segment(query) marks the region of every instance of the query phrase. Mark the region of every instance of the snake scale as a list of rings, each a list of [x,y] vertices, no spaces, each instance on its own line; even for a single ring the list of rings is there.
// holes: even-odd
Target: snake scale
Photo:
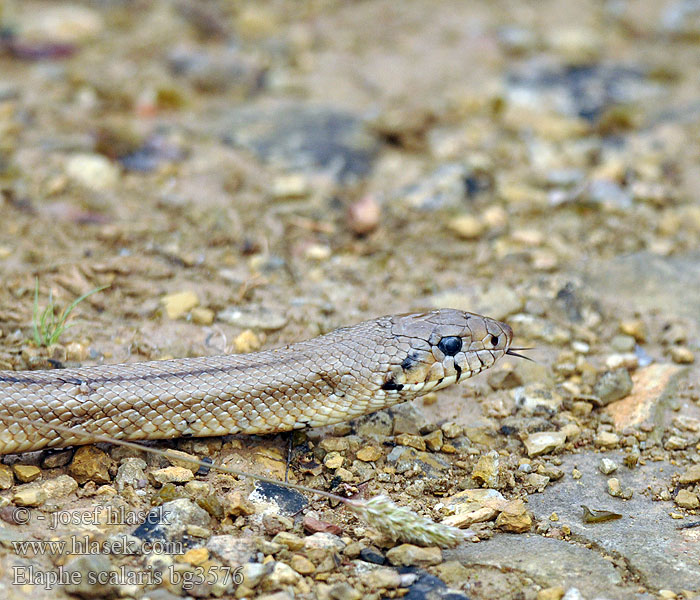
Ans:
[[[263,434],[334,424],[397,404],[445,387],[487,369],[506,353],[518,356],[511,347],[513,332],[507,324],[479,315],[452,309],[381,317],[283,347],[248,354],[216,356],[26,372],[0,371],[0,454],[14,453],[88,443],[84,435],[71,435],[51,429],[58,425],[124,440],[145,440],[237,434]]]

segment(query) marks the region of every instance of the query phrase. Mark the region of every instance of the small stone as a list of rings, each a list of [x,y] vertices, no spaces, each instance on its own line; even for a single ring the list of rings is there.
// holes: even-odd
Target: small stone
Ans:
[[[67,361],[72,362],[82,362],[86,360],[89,356],[89,352],[88,348],[84,345],[80,343],[76,342],[70,342],[65,346],[66,352],[66,357]]]
[[[190,564],[194,566],[198,566],[204,564],[209,558],[209,551],[204,547],[197,548],[193,548],[189,550],[179,558],[180,562]]]
[[[88,481],[92,481],[98,484],[111,483],[111,478],[108,472],[112,462],[106,453],[92,445],[87,446],[81,446],[76,452],[67,471],[79,484],[83,484]]]
[[[387,568],[379,568],[370,572],[367,578],[368,587],[373,590],[390,589],[395,589],[401,587],[401,576],[395,569]]]
[[[668,450],[681,450],[687,448],[691,443],[685,438],[681,436],[674,435],[670,436],[664,445],[664,448]]]
[[[193,474],[199,470],[200,466],[192,462],[193,460],[197,460],[197,456],[180,450],[168,449],[166,458],[172,466],[178,467],[190,470]]]
[[[601,431],[595,436],[594,441],[594,445],[599,448],[610,449],[617,447],[619,444],[620,439],[618,435],[612,432],[605,431]]]
[[[617,478],[610,478],[607,482],[608,493],[614,497],[618,497],[624,499],[629,499],[633,496],[633,491],[629,488],[622,490],[620,482]]]
[[[33,481],[37,479],[41,476],[41,471],[37,466],[16,464],[12,468],[15,476],[18,482],[23,483],[28,483]]]
[[[277,533],[273,539],[273,543],[278,543],[283,545],[293,551],[297,551],[304,547],[305,542],[304,539],[292,533],[286,531],[282,531]]]
[[[445,422],[441,427],[442,432],[446,438],[451,439],[456,438],[462,434],[464,430],[463,426],[460,425],[454,422]]]
[[[64,567],[65,575],[67,583],[64,588],[67,594],[74,594],[84,598],[107,598],[112,596],[116,588],[114,584],[109,582],[118,579],[117,574],[106,555],[102,554],[93,554],[80,556],[69,561]]]
[[[616,352],[620,353],[624,353],[633,352],[636,344],[636,341],[634,337],[629,335],[620,334],[612,337],[609,343],[611,348]]]
[[[320,262],[329,259],[331,256],[331,250],[329,246],[325,244],[311,244],[305,248],[304,254],[307,259]]]
[[[194,477],[194,475],[190,469],[177,466],[171,466],[149,472],[149,478],[152,483],[162,485],[167,483],[182,484],[191,481]]]
[[[599,400],[601,406],[605,406],[617,400],[624,398],[632,391],[633,383],[628,371],[623,368],[604,372],[598,379],[594,387],[593,393]]]
[[[635,338],[636,342],[643,343],[647,340],[648,335],[646,327],[644,323],[641,319],[634,319],[620,322],[620,331]]]
[[[359,200],[350,205],[348,212],[348,226],[354,233],[361,236],[369,234],[378,227],[381,217],[381,208],[374,195],[370,194],[366,194]]]
[[[499,476],[499,455],[497,451],[492,451],[480,457],[472,472],[471,478],[478,484],[490,488],[497,488]]]
[[[377,446],[366,446],[359,450],[356,455],[357,459],[366,462],[373,462],[379,460],[383,456],[383,452],[381,448]]]
[[[208,308],[200,307],[193,307],[190,313],[193,323],[200,325],[211,325],[214,321],[215,315],[214,311]]]
[[[697,494],[693,493],[685,489],[681,489],[675,497],[674,501],[676,505],[682,508],[689,509],[695,509],[700,507],[700,501],[698,498]]]
[[[291,174],[280,176],[275,178],[272,185],[272,190],[273,196],[277,199],[291,199],[302,198],[308,195],[310,188],[308,178],[302,174]]]
[[[329,469],[334,470],[339,468],[343,466],[344,460],[343,455],[338,452],[329,452],[324,458],[323,462],[325,466]]]
[[[46,492],[41,487],[35,483],[31,483],[24,486],[18,486],[14,491],[12,498],[12,502],[17,506],[30,507],[35,507],[39,506],[45,502],[47,498]]]
[[[440,430],[436,430],[426,435],[423,438],[425,441],[427,447],[430,451],[437,452],[442,448],[443,444],[443,432]]]
[[[118,467],[115,483],[119,491],[123,491],[128,485],[135,489],[145,487],[147,480],[146,475],[144,471],[147,465],[145,461],[139,458],[129,457],[122,460],[122,464]]]
[[[442,519],[443,524],[461,528],[465,528],[477,523],[489,521],[496,518],[500,511],[506,506],[507,502],[501,493],[492,489],[468,489],[444,499],[445,506],[455,513]]]
[[[556,587],[544,588],[538,592],[537,596],[537,600],[560,600],[564,595],[565,591],[563,587],[558,586]]]
[[[66,173],[71,180],[89,189],[96,191],[105,191],[113,188],[118,184],[120,173],[119,168],[112,163],[108,158],[98,154],[77,154],[68,159],[66,166]]]
[[[563,600],[585,600],[585,599],[579,590],[574,587],[572,587],[567,590],[562,599]]]
[[[426,451],[426,442],[421,436],[413,434],[406,433],[402,433],[394,437],[397,445],[411,447],[417,450],[422,451]]]
[[[163,296],[160,301],[164,307],[168,318],[175,320],[187,314],[188,312],[199,304],[199,299],[196,293],[192,291],[183,291]]]
[[[288,565],[282,562],[275,562],[272,572],[260,583],[263,590],[273,590],[296,585],[302,577]]]
[[[529,531],[532,526],[532,518],[525,506],[524,502],[520,499],[516,499],[508,502],[496,519],[496,526],[505,531],[517,533],[523,533]]]
[[[454,233],[460,238],[466,240],[475,240],[482,236],[486,230],[486,226],[485,223],[475,216],[466,214],[468,215],[459,215],[452,218],[448,224],[448,229]]]
[[[386,561],[385,556],[374,547],[370,547],[361,549],[359,556],[361,560],[374,564],[383,565]]]
[[[436,565],[441,563],[443,559],[440,547],[428,547],[424,548],[410,544],[402,544],[388,550],[386,556],[390,563],[399,566],[417,566],[424,567]]]
[[[247,563],[253,559],[257,551],[254,539],[227,534],[225,535],[215,535],[210,537],[206,543],[206,547],[212,555],[216,556],[224,564],[233,567],[244,565],[244,570]],[[246,578],[246,585],[253,588],[257,583],[249,583]],[[253,573],[258,573],[257,569],[252,569]]]
[[[232,491],[227,493],[224,499],[223,506],[226,515],[237,516],[247,516],[255,513],[255,506],[248,499],[244,498],[241,492],[237,491]]]
[[[559,411],[563,403],[563,397],[552,388],[540,383],[534,383],[511,390],[511,395],[515,402],[517,408],[531,414],[543,408],[551,413]]]
[[[316,568],[313,562],[312,562],[307,558],[302,555],[296,554],[291,557],[290,564],[291,568],[301,575],[309,575],[314,572],[315,568]]]
[[[262,345],[262,340],[251,329],[247,329],[234,338],[233,343],[234,351],[239,354],[252,352],[260,349]]]
[[[240,328],[267,331],[276,331],[284,327],[287,322],[287,318],[284,313],[272,310],[262,306],[254,305],[250,305],[245,307],[233,307],[225,309],[218,314],[218,319]]]
[[[700,464],[697,464],[690,467],[681,475],[679,480],[680,484],[685,485],[700,482]]]
[[[286,533],[293,528],[294,524],[293,519],[283,515],[272,512],[263,513],[262,523],[266,533],[275,536],[280,533]]]
[[[342,552],[346,545],[339,536],[325,532],[318,532],[304,538],[304,546],[306,550],[317,550],[319,549],[334,552]]]
[[[672,346],[670,349],[670,354],[671,358],[675,363],[680,364],[691,364],[695,361],[694,353],[689,349],[685,347],[681,346]]]
[[[14,481],[12,469],[6,465],[0,465],[0,489],[10,489],[14,485]]]
[[[71,476],[64,474],[52,479],[49,479],[41,483],[41,488],[45,494],[47,499],[55,499],[66,496],[74,492],[78,489],[78,482]],[[106,488],[110,486],[102,486]]]
[[[607,458],[602,458],[599,464],[599,469],[603,474],[608,475],[616,471],[618,466],[615,462]]]
[[[560,448],[566,443],[566,436],[564,433],[555,431],[546,431],[533,433],[527,436],[523,441],[527,451],[528,456],[532,457],[551,452]]]

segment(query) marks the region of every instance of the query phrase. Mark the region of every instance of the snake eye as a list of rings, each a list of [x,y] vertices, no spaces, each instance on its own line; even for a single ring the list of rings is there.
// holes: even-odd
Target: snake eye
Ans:
[[[494,347],[498,345],[499,341],[499,337],[494,335],[492,335],[491,338],[491,343]]]
[[[461,338],[454,336],[449,336],[441,339],[437,346],[440,351],[447,356],[454,356],[461,350],[462,346],[462,342]]]

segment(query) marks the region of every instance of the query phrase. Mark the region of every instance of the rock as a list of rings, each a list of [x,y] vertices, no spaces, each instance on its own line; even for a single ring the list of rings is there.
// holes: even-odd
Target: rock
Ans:
[[[259,350],[262,345],[262,340],[250,329],[246,329],[234,338],[233,343],[234,351],[237,353],[247,353]]]
[[[338,582],[329,587],[325,595],[319,594],[319,600],[359,600],[363,596],[347,582]]]
[[[668,439],[664,445],[664,448],[668,450],[681,450],[687,448],[691,442],[682,436],[672,435]]]
[[[680,476],[679,483],[683,485],[691,484],[700,482],[700,464],[697,464],[690,467]]]
[[[279,176],[274,179],[272,183],[272,194],[277,200],[288,199],[302,198],[308,195],[310,191],[309,179],[305,175],[298,173],[292,173]]]
[[[243,497],[242,492],[235,490],[226,493],[223,503],[222,503],[225,515],[235,516],[246,516],[254,514],[256,511],[254,503]]]
[[[337,182],[346,183],[364,178],[370,171],[379,148],[378,140],[368,132],[361,119],[352,113],[316,105],[310,106],[303,103],[286,102],[263,108],[252,106],[232,109],[223,119],[224,141],[246,148],[263,160],[291,172],[329,175]]]
[[[122,460],[115,477],[115,482],[117,489],[121,492],[128,486],[137,489],[145,487],[147,483],[147,478],[144,470],[147,465],[145,461],[139,458],[129,457]]]
[[[39,14],[33,15],[28,19],[23,19],[20,24],[21,37],[27,41],[59,43],[79,43],[95,38],[102,32],[104,25],[100,12],[91,8],[74,3],[66,3],[62,5],[48,6]]]
[[[537,600],[560,600],[564,595],[565,591],[563,587],[559,586],[556,587],[544,588],[537,593]]]
[[[118,587],[111,582],[117,579],[117,573],[110,562],[107,556],[98,554],[80,556],[67,562],[64,568],[67,583],[64,588],[67,593],[77,595],[83,598],[105,598],[113,595]]]
[[[134,536],[149,542],[157,540],[169,540],[173,541],[181,539],[187,530],[188,526],[193,525],[207,528],[212,518],[205,510],[187,499],[177,499],[165,503],[150,510],[144,522],[133,532]]]
[[[14,484],[13,470],[9,466],[5,465],[0,465],[0,489],[10,489]]]
[[[394,437],[395,441],[398,445],[403,446],[408,446],[420,451],[426,451],[426,445],[425,441],[421,436],[413,434],[406,433],[402,433]]]
[[[162,297],[160,301],[163,306],[168,317],[173,320],[183,317],[192,309],[199,305],[199,299],[196,293],[192,291],[186,290],[187,291],[178,292],[171,294]]]
[[[423,176],[414,183],[399,189],[391,201],[395,206],[428,212],[448,208],[460,208],[467,194],[466,180],[470,172],[469,166],[459,163],[448,163],[440,166],[434,172]]]
[[[225,309],[218,314],[218,319],[236,326],[247,329],[266,331],[275,331],[284,327],[287,322],[287,318],[284,314],[262,306],[247,306],[243,307],[233,307]]]
[[[325,550],[335,552],[342,552],[346,544],[336,535],[325,532],[318,532],[304,538],[304,548],[307,550]]]
[[[615,401],[626,397],[633,390],[633,381],[626,369],[617,369],[613,371],[607,371],[598,378],[593,390],[594,395],[599,399],[601,406],[606,406]]]
[[[401,586],[401,575],[396,570],[389,568],[378,568],[370,572],[367,578],[367,582],[370,589],[374,590],[389,589],[395,589]]]
[[[72,449],[61,450],[53,451],[42,456],[41,463],[42,468],[49,469],[63,467],[70,463],[74,452],[73,448]],[[85,356],[76,362],[80,362],[86,358]],[[69,357],[68,360],[72,360]]]
[[[207,548],[201,547],[193,548],[185,552],[179,559],[181,562],[195,566],[203,565],[209,558],[209,552]]]
[[[441,426],[441,430],[444,436],[449,439],[453,439],[458,437],[462,435],[464,431],[464,427],[454,422],[446,422]]]
[[[248,499],[255,504],[260,506],[263,512],[271,512],[280,513],[288,515],[295,515],[307,506],[308,502],[304,496],[299,492],[279,485],[257,481],[255,484],[255,490],[250,494]]]
[[[527,414],[531,414],[538,410],[545,410],[552,414],[560,410],[563,402],[562,396],[549,386],[541,383],[532,383],[527,385],[513,389],[511,393],[517,408],[523,411]]]
[[[614,461],[607,458],[602,458],[599,465],[599,469],[603,474],[608,475],[612,473],[617,470],[618,466]]]
[[[382,447],[371,445],[365,446],[359,450],[356,454],[357,459],[366,462],[373,462],[379,460],[383,455]]]
[[[225,565],[234,568],[243,565],[247,565],[256,555],[257,549],[253,539],[226,534],[227,535],[217,535],[211,536],[207,542],[206,547],[208,551]],[[252,585],[249,583],[245,583],[250,587],[255,587],[256,583]]]
[[[443,437],[443,432],[438,429],[424,436],[423,438],[425,441],[427,448],[431,451],[436,452],[440,451],[442,447],[444,442]]]
[[[695,359],[694,353],[689,349],[685,347],[681,346],[674,346],[670,348],[670,355],[674,363],[681,364],[692,364]]]
[[[376,229],[379,225],[381,217],[381,208],[373,194],[365,194],[361,199],[351,204],[348,210],[348,217],[347,221],[349,229],[359,236],[367,235]]]
[[[497,451],[492,451],[480,457],[472,472],[471,478],[479,485],[490,488],[497,488],[499,481],[499,455]]]
[[[419,566],[423,567],[436,565],[442,563],[442,553],[439,547],[429,547],[425,548],[409,544],[402,544],[388,550],[386,556],[390,563],[394,565],[405,566]]]
[[[395,446],[387,457],[387,463],[395,466],[397,473],[405,473],[410,471],[414,473],[422,473],[429,477],[437,477],[443,472],[449,468],[449,464],[441,457],[427,452],[422,452],[406,446]]]
[[[523,441],[529,457],[533,457],[552,452],[562,447],[566,442],[566,436],[563,432],[551,431],[546,431],[529,434]]]
[[[586,600],[578,589],[574,587],[572,587],[567,590],[562,599],[563,600]]]
[[[473,215],[466,214],[453,217],[448,224],[448,229],[454,233],[460,238],[466,240],[475,240],[482,236],[486,230],[486,224],[480,219]]]
[[[108,159],[102,155],[94,154],[76,154],[69,158],[66,164],[66,173],[71,180],[85,187],[94,191],[100,192],[112,189],[117,185],[120,175],[119,169]]]
[[[445,508],[454,513],[442,519],[441,523],[461,528],[466,528],[475,523],[485,522],[496,518],[500,511],[506,506],[507,502],[500,492],[490,489],[468,489],[444,499]]]
[[[194,474],[190,469],[177,466],[171,466],[149,472],[149,478],[151,483],[161,485],[168,483],[182,484],[190,481],[194,478]]]
[[[622,489],[619,479],[615,478],[609,478],[607,482],[608,493],[614,497],[618,497],[624,499],[630,499],[633,494],[633,490],[629,488]]]
[[[35,466],[28,465],[14,464],[12,469],[16,478],[18,482],[23,483],[29,483],[37,479],[41,476],[41,469]]]
[[[323,462],[325,466],[329,469],[334,470],[339,468],[343,465],[344,461],[343,455],[338,452],[329,452],[324,458]]]
[[[309,559],[299,554],[296,554],[291,557],[290,564],[291,568],[301,575],[309,575],[313,573],[316,567]]]
[[[689,509],[697,509],[700,505],[700,501],[697,494],[693,493],[688,490],[683,489],[678,492],[674,500],[676,505],[682,508]]]
[[[198,325],[210,325],[214,322],[215,316],[214,311],[208,308],[200,307],[194,307],[190,312],[192,322]]]
[[[371,547],[361,549],[359,556],[361,560],[371,563],[375,564],[382,565],[386,562],[385,556],[375,548]]]
[[[288,565],[282,562],[275,562],[272,572],[261,582],[261,587],[265,592],[296,585],[302,577]]]
[[[36,507],[42,505],[47,499],[46,493],[38,483],[31,483],[19,486],[15,489],[12,497],[12,501],[15,505],[25,507]]]
[[[75,453],[67,472],[80,484],[84,484],[88,481],[92,481],[98,484],[110,483],[111,479],[109,469],[112,463],[111,459],[106,453],[94,446],[90,445],[86,446],[81,446]]]
[[[594,445],[600,448],[609,449],[615,448],[619,445],[620,439],[618,435],[612,432],[605,431],[601,431],[595,436],[594,441]]]
[[[532,526],[532,518],[525,506],[524,502],[520,498],[509,502],[505,505],[496,519],[496,526],[505,531],[516,533],[523,533],[530,530]]]
[[[45,495],[47,500],[60,498],[68,495],[74,492],[79,488],[78,483],[74,478],[64,474],[52,479],[49,479],[41,483],[41,488]]]

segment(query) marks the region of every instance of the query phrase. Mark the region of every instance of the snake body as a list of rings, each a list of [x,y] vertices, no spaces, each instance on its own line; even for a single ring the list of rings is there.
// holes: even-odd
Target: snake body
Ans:
[[[469,377],[493,365],[510,347],[513,332],[509,326],[490,318],[453,309],[444,309],[428,312],[381,317],[280,348],[253,353],[26,372],[0,371],[0,454],[13,453],[88,443],[84,435],[71,435],[51,429],[60,426],[119,439],[137,440],[233,434],[264,434],[339,423],[411,399]]]

